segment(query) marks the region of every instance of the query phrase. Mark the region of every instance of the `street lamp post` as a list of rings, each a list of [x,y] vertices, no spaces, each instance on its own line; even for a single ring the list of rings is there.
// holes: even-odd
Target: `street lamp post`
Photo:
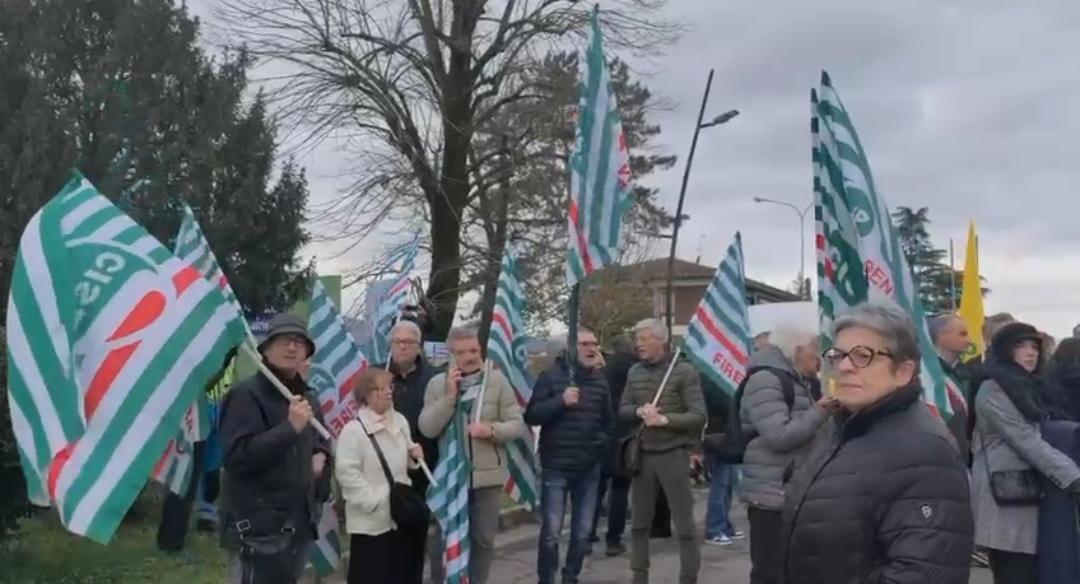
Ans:
[[[779,205],[793,210],[797,215],[799,219],[800,231],[800,253],[799,284],[799,291],[802,292],[805,281],[805,219],[806,215],[813,207],[813,203],[809,204],[805,209],[800,209],[796,206],[790,203],[762,197],[754,197],[754,203],[763,203]],[[807,297],[809,294],[809,290],[807,290]]]
[[[672,332],[674,304],[673,293],[674,262],[677,249],[678,235],[682,222],[687,217],[683,215],[683,209],[688,180],[700,130],[726,123],[739,114],[738,110],[731,110],[703,123],[705,111],[714,74],[714,70],[710,69],[707,80],[686,163],[674,218],[670,250],[667,267],[666,294],[666,324],[669,334],[669,343]]]

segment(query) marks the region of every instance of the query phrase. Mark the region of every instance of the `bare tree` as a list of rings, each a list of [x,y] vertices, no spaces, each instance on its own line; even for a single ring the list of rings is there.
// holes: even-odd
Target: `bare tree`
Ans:
[[[472,148],[477,130],[510,104],[529,96],[533,88],[525,76],[527,65],[539,55],[582,34],[591,7],[574,0],[222,0],[231,42],[244,43],[254,57],[283,65],[284,72],[275,78],[273,97],[283,112],[313,143],[337,132],[356,156],[355,180],[349,193],[318,210],[313,219],[331,223],[342,238],[360,241],[392,217],[428,225],[432,262],[427,294],[436,305],[435,335],[444,335],[453,319],[461,287],[463,234],[467,231],[465,211],[479,194],[477,174],[498,152],[479,153]],[[610,0],[601,15],[609,45],[647,51],[674,38],[677,29],[658,20],[655,13],[667,0]]]

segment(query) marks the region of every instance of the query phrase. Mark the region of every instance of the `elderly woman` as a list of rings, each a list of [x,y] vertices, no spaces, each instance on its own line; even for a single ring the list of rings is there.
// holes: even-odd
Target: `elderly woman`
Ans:
[[[743,476],[741,497],[747,505],[747,513],[750,525],[751,584],[774,584],[780,580],[780,565],[777,556],[782,547],[782,512],[785,496],[785,477],[792,469],[800,466],[810,450],[813,439],[828,416],[828,409],[831,399],[820,395],[811,380],[816,378],[820,365],[818,336],[815,331],[778,327],[769,334],[769,344],[751,355],[749,374],[741,401],[739,416],[744,435],[748,440],[742,466]],[[724,544],[724,539],[712,539],[707,541]]]
[[[904,583],[967,584],[974,528],[965,466],[944,424],[922,402],[918,373],[921,356],[916,333],[908,316],[893,304],[863,304],[834,324],[833,347],[825,351],[822,358],[836,380],[835,397],[842,409],[831,418],[808,461],[788,487],[784,511],[785,548],[781,562],[786,584],[825,584]]]
[[[411,485],[408,470],[415,467],[423,455],[422,447],[412,441],[407,420],[393,408],[392,374],[386,370],[369,368],[358,377],[353,394],[361,407],[356,418],[344,426],[338,441],[338,456],[337,477],[345,503],[346,529],[351,538],[348,584],[394,584],[419,581],[414,567],[423,562],[426,528],[399,528],[390,517],[390,480],[380,459],[380,450],[394,482]]]
[[[1002,327],[992,339],[990,357],[984,372],[990,377],[980,385],[975,401],[975,432],[973,444],[972,494],[976,512],[976,543],[989,549],[990,562],[996,584],[1033,583],[1038,579],[1036,558],[1041,475],[1060,488],[1075,493],[1080,492],[1080,470],[1072,460],[1042,439],[1039,428],[1040,422],[1068,417],[1059,404],[1056,386],[1041,377],[1043,338],[1033,326],[1017,322]]]

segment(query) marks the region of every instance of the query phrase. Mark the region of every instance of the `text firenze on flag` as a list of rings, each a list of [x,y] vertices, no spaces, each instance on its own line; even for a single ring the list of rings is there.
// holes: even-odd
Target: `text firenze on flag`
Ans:
[[[185,411],[222,366],[224,355],[246,337],[243,320],[217,286],[210,283],[193,267],[182,262],[76,173],[63,189],[31,219],[20,240],[8,307],[9,392],[12,421],[31,500],[38,504],[55,504],[66,529],[106,544],[146,482],[171,437],[175,436]]]

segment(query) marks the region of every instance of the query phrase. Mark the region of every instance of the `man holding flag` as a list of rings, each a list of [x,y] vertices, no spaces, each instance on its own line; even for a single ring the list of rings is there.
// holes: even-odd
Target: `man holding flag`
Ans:
[[[230,577],[235,584],[294,583],[300,578],[308,558],[308,547],[316,539],[320,507],[330,497],[330,478],[333,474],[331,445],[318,435],[311,424],[314,418],[321,422],[321,413],[313,394],[300,374],[303,365],[315,352],[316,347],[302,319],[292,314],[279,314],[272,319],[266,340],[258,348],[269,369],[293,394],[287,401],[264,374],[259,373],[233,386],[222,404],[221,434],[224,453],[224,467],[222,545],[231,552]]]
[[[589,543],[588,539],[593,520],[602,465],[614,430],[614,418],[611,406],[611,397],[602,371],[599,344],[594,333],[579,328],[576,348],[567,347],[567,355],[557,359],[555,364],[538,378],[525,413],[525,422],[530,426],[541,426],[539,453],[542,467],[541,484],[541,527],[537,568],[540,584],[554,584],[559,564],[558,543],[562,530],[567,499],[571,502],[571,525],[570,542],[562,575],[563,584],[576,584]],[[571,351],[576,351],[576,363],[572,370],[568,361]]]
[[[469,438],[459,443],[471,471],[466,492],[445,493],[435,490],[435,498],[429,491],[429,505],[442,526],[446,550],[446,573],[448,582],[463,582],[465,572],[468,584],[487,584],[494,555],[494,542],[498,527],[499,508],[507,474],[505,445],[527,434],[520,407],[512,388],[504,375],[485,367],[477,332],[474,328],[454,328],[447,338],[453,361],[449,370],[434,377],[428,385],[418,423],[420,432],[429,439],[440,439],[440,464],[434,473],[440,488],[445,488],[444,463],[458,454],[445,452],[442,444],[458,436],[444,436],[445,432],[461,431]],[[464,539],[470,555],[467,567],[454,562]],[[452,524],[468,526],[467,532],[446,528]],[[455,513],[467,514],[467,518],[448,516]]]

